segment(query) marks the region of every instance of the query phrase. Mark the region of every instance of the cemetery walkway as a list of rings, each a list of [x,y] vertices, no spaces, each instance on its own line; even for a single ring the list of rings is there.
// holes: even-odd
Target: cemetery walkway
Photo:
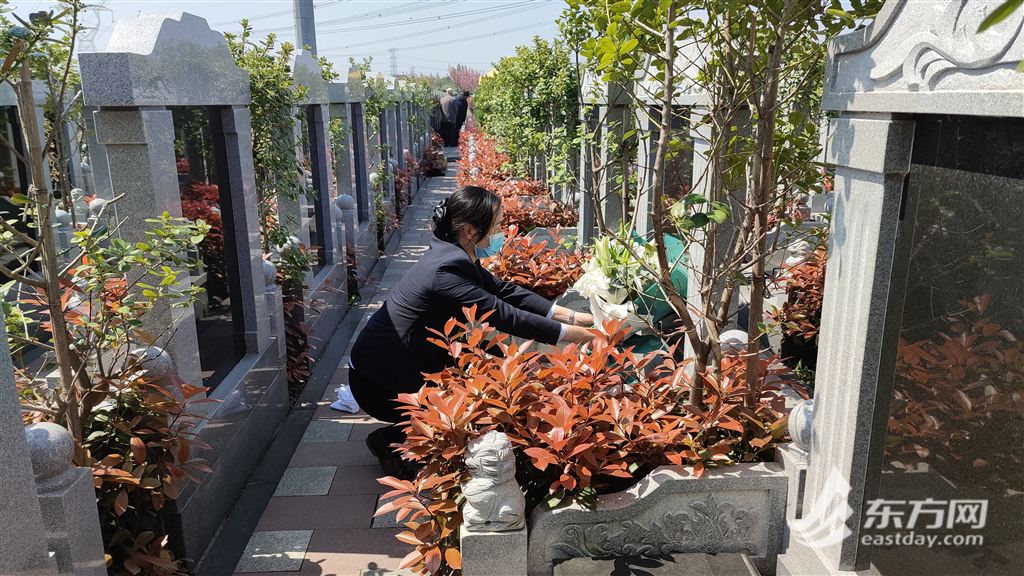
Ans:
[[[346,382],[349,349],[346,349],[293,454],[234,569],[235,574],[283,574],[357,576],[377,576],[409,574],[398,569],[401,560],[409,551],[408,546],[393,539],[398,530],[392,517],[373,518],[379,495],[387,490],[375,480],[382,474],[378,462],[365,446],[365,436],[382,425],[363,413],[351,414],[333,410],[329,405],[337,396],[338,385]],[[404,219],[404,228],[397,249],[384,260],[386,267],[374,294],[363,300],[368,302],[353,333],[358,333],[373,312],[381,306],[390,289],[427,249],[429,242],[431,208],[442,198],[454,190],[454,164],[449,166],[449,176],[430,179],[415,197]],[[211,560],[223,567],[222,559],[206,558],[204,564]],[[230,520],[221,531],[233,529]],[[201,567],[200,574],[215,574]],[[352,330],[344,324],[338,330]],[[216,552],[213,546],[206,555]],[[345,347],[350,348],[353,337]]]

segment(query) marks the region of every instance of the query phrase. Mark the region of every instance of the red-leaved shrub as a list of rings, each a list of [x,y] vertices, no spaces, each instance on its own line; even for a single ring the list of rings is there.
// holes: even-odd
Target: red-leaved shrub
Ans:
[[[572,227],[578,223],[578,213],[570,207],[560,202],[550,199],[527,200],[506,198],[503,202],[503,227],[515,226],[524,233],[528,232],[536,228]]]
[[[784,275],[788,296],[787,300],[780,309],[773,310],[771,314],[773,320],[779,324],[783,333],[788,336],[798,336],[808,341],[817,339],[820,326],[823,301],[827,255],[827,243],[822,241],[807,260],[786,270]]]
[[[460,140],[459,149],[461,158],[465,161],[461,172],[468,174],[471,168],[476,168],[479,172],[479,177],[498,180],[504,180],[512,175],[507,168],[510,158],[498,149],[496,141],[479,130],[466,130]],[[473,162],[469,163],[469,143],[472,139],[474,146]]]
[[[777,387],[779,364],[764,360],[754,408],[745,408],[745,358],[733,357],[724,360],[719,376],[700,375],[705,381],[703,402],[698,406],[687,403],[687,363],[673,360],[674,351],[653,353],[638,358],[622,346],[627,333],[614,323],[604,327],[612,335],[600,337],[585,348],[573,344],[544,354],[514,343],[485,324],[487,314],[477,318],[476,308],[469,308],[464,323],[453,319],[431,341],[449,351],[455,366],[430,376],[419,392],[398,397],[408,417],[406,442],[400,447],[404,457],[423,465],[414,481],[385,478],[380,482],[394,489],[383,497],[393,499],[378,510],[378,515],[398,510],[398,519],[408,529],[397,538],[416,547],[401,564],[421,573],[449,574],[460,568],[459,542],[461,484],[468,479],[464,458],[468,441],[492,429],[508,434],[517,456],[517,480],[526,495],[528,511],[540,504],[552,506],[569,499],[585,501],[598,493],[619,490],[659,465],[689,465],[698,477],[710,466],[765,459],[773,443],[785,435],[784,403]]]
[[[535,240],[526,236],[519,236],[518,227],[512,226],[506,232],[506,241],[499,254],[484,260],[483,264],[497,277],[528,289],[546,298],[553,300],[561,296],[579,279],[583,272],[582,266],[586,259],[586,254],[565,250],[557,245],[551,246],[548,242]]]

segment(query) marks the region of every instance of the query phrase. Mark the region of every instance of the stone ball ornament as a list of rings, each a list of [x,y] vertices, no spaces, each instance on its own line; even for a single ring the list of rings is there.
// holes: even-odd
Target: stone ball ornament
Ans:
[[[744,353],[746,350],[748,333],[746,331],[740,330],[729,330],[721,333],[719,337],[723,353],[732,352]]]
[[[353,196],[349,194],[341,194],[336,198],[335,203],[341,210],[346,211],[350,211],[355,209],[355,200]]]
[[[788,423],[788,432],[795,446],[807,452],[811,444],[812,427],[814,418],[814,398],[804,400],[796,405],[789,414]]]
[[[92,169],[90,165],[86,162],[82,162],[80,165],[80,168],[83,174],[87,175],[92,174]]]
[[[289,236],[285,243],[279,247],[279,253],[284,253],[292,251],[297,251],[301,249],[301,242],[296,236],[292,235],[293,236]]]
[[[515,477],[515,458],[510,440],[506,434],[496,431],[491,431],[473,440],[467,446],[466,463],[470,472],[470,480],[463,485],[465,501],[463,512],[464,525],[467,530],[500,532],[520,530],[525,527],[525,499]]]
[[[175,369],[173,360],[167,352],[161,348],[156,346],[149,346],[149,347],[133,349],[130,353],[139,360],[139,365],[145,376],[153,381],[166,383],[175,373]]]
[[[66,473],[72,469],[72,460],[74,453],[74,441],[67,429],[58,424],[45,422],[28,425],[25,429],[26,438],[36,483],[41,492],[57,489],[67,483]]]
[[[272,286],[276,283],[277,269],[275,264],[268,260],[264,259],[262,266],[265,284],[268,287]]]

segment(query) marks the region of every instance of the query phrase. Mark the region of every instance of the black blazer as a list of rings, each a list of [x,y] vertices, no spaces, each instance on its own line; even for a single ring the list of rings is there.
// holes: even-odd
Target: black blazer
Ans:
[[[357,337],[351,353],[351,366],[364,378],[395,393],[417,391],[425,381],[422,374],[438,372],[454,364],[447,351],[426,340],[434,336],[427,328],[443,331],[445,324],[452,316],[464,321],[462,308],[476,305],[479,314],[493,310],[487,321],[493,327],[508,334],[553,345],[560,337],[561,324],[546,317],[552,306],[552,302],[525,289],[496,278],[476,261],[470,259],[463,249],[450,243],[432,237],[429,250],[403,277],[388,296],[383,306],[369,320]]]

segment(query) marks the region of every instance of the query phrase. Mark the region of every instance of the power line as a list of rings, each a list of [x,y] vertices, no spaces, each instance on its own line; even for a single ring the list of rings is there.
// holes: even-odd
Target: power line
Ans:
[[[469,0],[445,0],[434,2],[427,0],[420,0],[416,2],[411,2],[400,6],[390,7],[383,11],[369,12],[354,16],[344,16],[336,18],[324,20],[322,24],[330,25],[343,22],[348,23],[354,23],[372,20],[376,18],[389,18],[393,16],[402,16],[413,12],[417,12],[459,3],[463,3]]]
[[[273,12],[247,17],[245,19],[251,22],[255,20],[259,20],[293,13],[293,8],[289,8]],[[315,7],[323,6],[352,0],[324,0],[325,1],[313,3]],[[235,20],[223,21],[209,24],[212,26],[222,26],[226,25],[237,24],[242,18]]]
[[[538,8],[546,3],[542,1],[528,0],[521,2],[488,7],[459,12],[414,18],[399,22],[391,22],[352,27],[321,27],[329,21],[318,21],[317,32],[348,32],[397,27],[429,22],[450,18],[460,18],[478,14],[499,12],[513,9],[531,4]],[[288,29],[286,26],[270,29],[260,30],[260,32],[268,32]],[[347,23],[352,21],[346,19]],[[528,10],[533,8],[524,8]]]
[[[427,58],[405,54],[403,54],[401,58],[429,63],[433,63],[449,65],[455,65],[460,64],[478,66],[491,66],[494,62],[471,61],[447,59],[441,59]]]
[[[364,22],[376,19],[389,17],[393,15],[399,16],[413,12],[432,9],[450,4],[468,1],[466,0],[451,0],[435,2],[430,0],[421,0],[390,7],[385,10],[372,11],[354,15],[350,15],[318,21],[318,26],[323,25],[327,25],[344,22],[347,23],[353,23]],[[286,27],[275,27],[273,28],[261,29],[260,32],[270,32],[284,29]]]
[[[486,16],[472,20],[456,23],[432,30],[432,32],[436,32],[444,30],[451,30],[491,20],[496,16],[502,16],[521,11],[517,7],[513,6],[511,10],[509,6],[505,6],[500,10],[505,10],[498,14],[492,13]],[[356,48],[358,47],[393,42],[399,40],[423,36],[421,31],[412,33],[366,42],[341,46],[340,49]]]
[[[545,25],[556,24],[552,21],[543,21],[513,28],[491,32],[474,36],[470,36],[420,45],[399,47],[400,50],[410,50],[435,47],[436,46],[447,45],[499,35],[534,28]],[[322,55],[334,55],[338,54],[338,50],[327,50],[322,52]],[[363,53],[363,55],[375,54],[371,52]]]

